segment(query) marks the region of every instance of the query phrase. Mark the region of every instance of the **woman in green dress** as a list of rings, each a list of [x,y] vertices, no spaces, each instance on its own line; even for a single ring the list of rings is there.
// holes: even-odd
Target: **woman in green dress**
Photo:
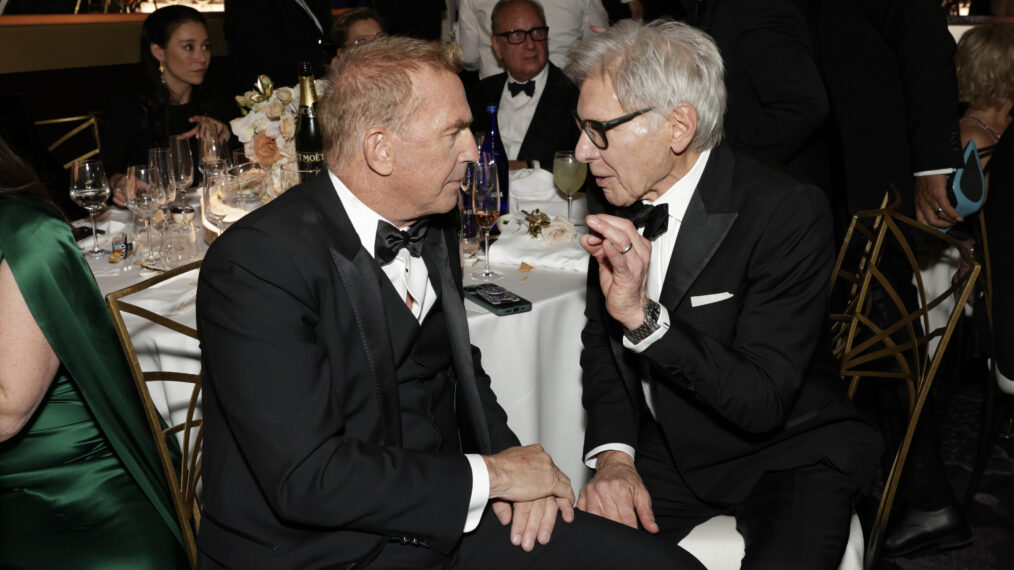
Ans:
[[[64,569],[152,569],[187,568],[187,561],[168,489],[142,408],[110,318],[93,277],[66,223],[49,203],[33,170],[0,139],[0,560],[29,570]]]

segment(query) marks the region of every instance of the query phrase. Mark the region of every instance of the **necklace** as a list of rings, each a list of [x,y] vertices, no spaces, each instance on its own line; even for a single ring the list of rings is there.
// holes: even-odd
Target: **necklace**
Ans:
[[[974,115],[970,114],[966,114],[961,120],[969,119],[975,122],[990,134],[994,141],[995,142],[999,141],[1000,135],[996,129],[995,129],[980,118]]]

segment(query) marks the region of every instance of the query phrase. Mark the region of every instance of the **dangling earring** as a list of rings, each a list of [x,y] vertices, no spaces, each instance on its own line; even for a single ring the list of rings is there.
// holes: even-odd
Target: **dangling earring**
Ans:
[[[165,66],[164,68],[164,63],[160,61],[159,63],[159,67],[158,68],[160,73],[164,72]]]

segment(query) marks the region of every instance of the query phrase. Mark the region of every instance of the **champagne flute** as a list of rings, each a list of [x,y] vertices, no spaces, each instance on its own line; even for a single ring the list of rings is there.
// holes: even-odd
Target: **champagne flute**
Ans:
[[[133,213],[143,218],[145,225],[145,232],[148,251],[146,256],[138,263],[143,267],[154,269],[160,269],[166,266],[165,260],[161,259],[152,246],[150,225],[152,216],[165,203],[166,197],[165,190],[152,175],[148,165],[134,165],[127,168],[125,188],[127,206]]]
[[[471,273],[471,277],[478,280],[491,281],[502,278],[503,274],[491,270],[489,266],[489,234],[500,214],[500,195],[498,177],[498,165],[491,155],[480,154],[480,160],[472,165],[470,182],[473,213],[483,234],[485,253],[485,266],[484,270]]]
[[[186,202],[185,197],[194,180],[194,162],[189,141],[181,139],[179,135],[169,136],[168,147],[168,159],[171,181],[176,188],[180,202]]]
[[[201,158],[200,165],[202,175],[207,176],[205,169],[207,163],[221,160],[227,163],[230,158],[228,149],[223,141],[219,140],[212,128],[202,128],[200,131],[200,138]]]
[[[102,162],[98,160],[87,160],[85,161],[76,161],[72,166],[70,178],[70,197],[77,204],[88,211],[91,220],[93,240],[93,249],[85,253],[92,257],[99,257],[108,252],[98,246],[95,212],[104,206],[110,195],[110,189]]]
[[[554,156],[553,169],[554,180],[559,189],[567,195],[568,205],[568,221],[572,221],[572,202],[573,196],[584,184],[587,174],[587,164],[577,161],[573,150],[565,150],[556,152]]]

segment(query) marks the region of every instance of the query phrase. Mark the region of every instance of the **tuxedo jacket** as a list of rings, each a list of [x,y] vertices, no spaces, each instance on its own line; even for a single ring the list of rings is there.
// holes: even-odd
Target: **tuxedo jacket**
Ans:
[[[786,171],[800,179],[826,189],[829,183],[825,131],[829,111],[827,95],[814,58],[807,24],[799,10],[790,0],[705,0],[694,4],[688,23],[700,28],[713,37],[721,52],[726,71],[727,107],[724,123],[726,135],[736,148],[752,155],[769,165]]]
[[[443,454],[403,449],[399,398],[389,324],[391,311],[408,309],[385,305],[381,289],[391,283],[363,247],[327,175],[292,189],[231,227],[209,249],[200,274],[197,299],[198,327],[202,348],[206,432],[203,455],[204,514],[198,540],[203,566],[294,568],[345,567],[368,556],[392,538],[449,553],[461,537],[471,491],[471,470],[463,453]],[[444,314],[452,353],[456,412],[464,452],[491,453],[518,444],[482,370],[477,350],[469,345],[455,235],[445,216],[434,216],[422,253]]]
[[[825,81],[831,109],[830,139],[835,202],[838,225],[846,228],[853,213],[878,207],[890,184],[901,190],[905,210],[912,214],[913,172],[961,167],[962,161],[958,122],[959,108],[954,63],[955,43],[946,26],[946,16],[936,3],[917,0],[795,0],[803,9],[809,23],[818,64]]]
[[[580,133],[571,113],[576,109],[579,91],[560,69],[548,62],[549,70],[546,86],[537,105],[536,110],[518,153],[518,160],[539,160],[541,168],[551,171],[555,152],[561,150],[574,150]],[[469,90],[468,98],[473,118],[472,130],[489,132],[490,122],[486,106],[493,104],[498,105],[507,79],[507,72],[482,79]],[[502,125],[507,119],[501,113],[498,117],[498,124]]]
[[[645,413],[640,377],[646,370],[654,386],[656,416],[684,481],[702,500],[731,503],[742,499],[762,473],[810,465],[826,459],[865,488],[872,482],[881,445],[877,431],[858,419],[828,346],[826,302],[832,258],[830,216],[825,198],[816,187],[801,184],[721,145],[713,150],[683,219],[659,299],[671,315],[671,329],[638,356],[622,346],[622,326],[608,315],[599,283],[597,262],[592,257],[588,278],[587,324],[582,335],[583,399],[588,413],[585,452],[607,443],[622,443],[637,448],[639,425]],[[589,196],[591,212],[614,211],[597,191]],[[706,303],[704,296],[721,294],[727,299]]]

